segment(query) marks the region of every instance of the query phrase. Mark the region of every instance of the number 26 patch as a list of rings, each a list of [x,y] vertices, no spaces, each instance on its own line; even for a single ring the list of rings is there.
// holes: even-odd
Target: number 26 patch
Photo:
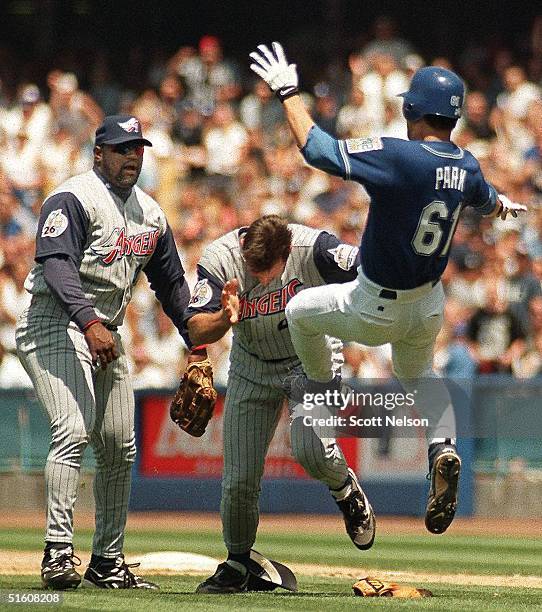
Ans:
[[[204,306],[209,303],[212,298],[213,294],[212,289],[209,283],[208,279],[204,278],[197,282],[193,290],[191,299],[189,303],[189,307],[198,308]]]
[[[68,226],[68,218],[63,213],[61,209],[57,209],[50,212],[43,226],[41,233],[41,237],[56,237],[61,235],[65,231]]]

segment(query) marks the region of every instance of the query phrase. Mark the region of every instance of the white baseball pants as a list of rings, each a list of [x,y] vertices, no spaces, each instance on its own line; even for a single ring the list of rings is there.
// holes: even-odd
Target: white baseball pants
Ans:
[[[431,403],[438,403],[442,417],[430,436],[434,439],[455,438],[455,421],[448,392],[444,384],[435,384],[435,374],[432,368],[434,343],[443,322],[444,294],[441,282],[426,284],[411,290],[389,290],[371,281],[360,271],[356,280],[348,283],[329,285],[305,289],[293,297],[287,305],[286,314],[293,344],[309,378],[321,382],[330,381],[333,377],[332,338],[374,346],[391,343],[393,371],[406,391],[418,387],[431,379],[430,388]]]

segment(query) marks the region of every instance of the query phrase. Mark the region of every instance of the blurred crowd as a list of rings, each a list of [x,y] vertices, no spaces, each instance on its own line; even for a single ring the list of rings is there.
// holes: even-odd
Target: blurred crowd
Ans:
[[[29,384],[14,355],[14,323],[30,299],[24,288],[25,277],[32,264],[37,217],[44,195],[68,177],[91,168],[94,132],[105,114],[127,112],[138,116],[153,147],[146,149],[139,185],[159,201],[172,227],[191,288],[195,282],[197,262],[207,242],[264,214],[279,213],[294,221],[333,232],[345,242],[359,243],[370,201],[362,186],[312,170],[304,162],[285,125],[281,105],[262,81],[251,78],[247,67],[224,55],[220,39],[206,34],[196,48],[183,46],[171,57],[152,64],[140,90],[125,87],[111,77],[105,58],[97,55],[91,76],[51,69],[42,87],[30,82],[19,82],[12,95],[0,95],[0,388]],[[434,367],[444,375],[466,377],[498,373],[522,378],[542,376],[542,16],[532,22],[529,49],[519,58],[506,48],[471,48],[453,65],[448,57],[424,58],[397,31],[396,24],[388,16],[376,19],[369,42],[332,66],[321,66],[320,80],[302,86],[316,122],[328,132],[341,138],[379,136],[407,137],[398,94],[408,89],[410,77],[420,67],[429,63],[457,70],[468,86],[463,116],[453,134],[453,140],[476,155],[488,180],[512,199],[529,205],[528,215],[504,222],[485,220],[466,208],[458,225],[444,282],[447,298],[445,323],[438,341]],[[143,279],[138,286],[123,329],[136,387],[175,387],[185,359],[185,347]],[[389,347],[370,349],[352,343],[345,348],[346,377],[380,378],[391,372]],[[227,381],[229,337],[210,348],[219,384]],[[83,77],[91,84],[84,91],[79,84]]]

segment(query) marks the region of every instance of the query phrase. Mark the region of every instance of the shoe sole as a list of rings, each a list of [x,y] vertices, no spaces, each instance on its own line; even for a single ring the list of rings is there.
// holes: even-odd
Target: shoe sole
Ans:
[[[92,582],[85,578],[82,579],[81,586],[83,588],[102,588],[104,589],[108,587],[101,587],[93,582]]]
[[[48,581],[42,579],[42,586],[44,589],[61,590],[72,590],[77,588],[81,583],[81,579],[75,579],[70,582],[66,582],[59,584],[54,582],[54,580],[46,580]]]
[[[101,586],[94,583],[86,579],[81,582],[81,587],[87,589],[117,590],[159,590],[159,586],[149,587],[151,586],[142,587],[144,586],[134,587],[125,587]]]
[[[452,522],[455,515],[457,504],[457,494],[461,463],[460,458],[454,453],[444,453],[436,459],[434,469],[434,482],[435,494],[433,499],[428,505],[425,518],[425,523],[427,530],[434,534],[441,534],[445,532]]]
[[[197,587],[195,594],[215,594],[219,595],[224,594],[229,594],[244,593],[248,592],[248,588],[227,587],[223,587],[208,585],[205,586],[201,585]]]

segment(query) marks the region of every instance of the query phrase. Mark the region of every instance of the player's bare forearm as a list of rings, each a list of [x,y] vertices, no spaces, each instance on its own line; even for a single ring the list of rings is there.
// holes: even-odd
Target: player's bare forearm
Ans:
[[[233,325],[237,324],[239,320],[239,309],[238,282],[235,278],[227,281],[222,288],[221,297],[221,310],[211,313],[198,313],[189,319],[187,325],[190,338],[195,345],[208,344],[215,342],[221,339],[230,328]]]
[[[299,149],[305,146],[310,130],[315,124],[310,115],[300,95],[295,95],[285,100],[283,104],[286,117]]]
[[[187,326],[190,338],[194,345],[209,344],[213,343],[221,339],[231,327],[231,323],[223,308],[219,311],[211,313],[199,313],[191,317],[188,321]]]

